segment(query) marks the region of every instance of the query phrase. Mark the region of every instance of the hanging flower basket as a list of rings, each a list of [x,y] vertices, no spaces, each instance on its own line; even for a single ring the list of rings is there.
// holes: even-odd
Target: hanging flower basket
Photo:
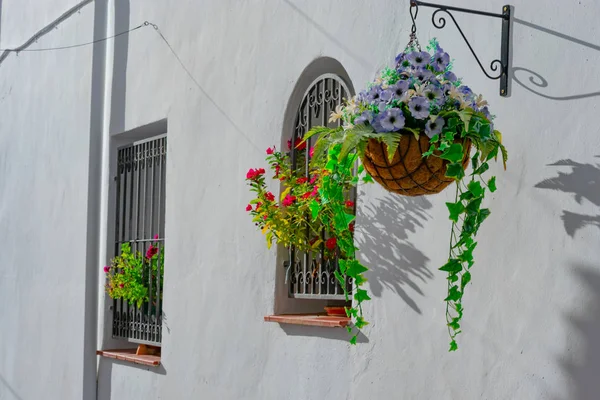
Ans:
[[[441,152],[433,152],[437,157],[422,158],[422,154],[430,148],[430,139],[424,133],[415,138],[413,133],[401,131],[399,144],[391,158],[389,154],[387,147],[384,143],[372,138],[368,142],[362,160],[364,167],[371,177],[387,190],[401,195],[412,196],[435,194],[440,192],[456,180],[446,176],[449,161],[438,158]],[[464,170],[470,162],[469,154],[471,149],[471,142],[468,138],[463,141],[463,156],[462,165]]]

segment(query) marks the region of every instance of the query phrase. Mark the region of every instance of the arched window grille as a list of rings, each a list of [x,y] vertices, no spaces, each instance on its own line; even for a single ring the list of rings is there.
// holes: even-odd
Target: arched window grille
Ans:
[[[342,78],[335,74],[323,74],[313,81],[304,95],[297,111],[290,139],[288,145],[290,149],[292,166],[296,171],[303,170],[305,175],[309,178],[309,150],[318,138],[313,137],[308,140],[305,147],[296,148],[296,143],[300,143],[305,133],[315,126],[326,126],[334,128],[339,126],[340,121],[328,122],[331,112],[353,95]],[[324,244],[327,238],[323,232],[320,252],[311,252],[307,253],[296,251],[293,247],[289,250],[288,259],[284,264],[287,269],[286,280],[289,289],[288,293],[290,297],[308,299],[333,300],[345,300],[344,291],[334,275],[334,271],[338,268],[338,259],[330,258],[326,255]],[[346,282],[347,288],[351,290],[351,282]],[[350,197],[355,198],[356,194],[351,192]]]

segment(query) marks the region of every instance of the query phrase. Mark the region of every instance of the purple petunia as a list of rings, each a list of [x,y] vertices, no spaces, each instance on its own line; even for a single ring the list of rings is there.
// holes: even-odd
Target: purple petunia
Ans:
[[[455,82],[457,81],[457,77],[453,72],[449,71],[448,71],[444,74],[444,78],[449,81],[451,82]]]
[[[412,116],[416,119],[426,119],[429,115],[429,103],[427,99],[421,96],[417,96],[412,98],[409,102],[408,106]]]
[[[398,81],[395,85],[390,86],[389,89],[392,93],[393,97],[396,99],[401,99],[409,89],[409,85],[408,81],[404,80],[400,80],[402,81]]]
[[[367,94],[366,98],[367,102],[371,103],[375,103],[380,101],[380,94],[381,88],[378,86],[373,86],[369,91]]]
[[[393,94],[392,94],[391,90],[387,89],[385,89],[381,91],[380,96],[381,101],[387,102],[388,101],[391,99]]]
[[[414,71],[413,76],[417,79],[422,82],[433,78],[435,76],[434,75],[430,70],[426,69],[418,69]]]
[[[378,109],[381,114],[386,108],[387,104],[387,103],[382,101],[378,105]]]
[[[431,57],[429,53],[424,51],[418,52],[419,51],[414,51],[407,55],[407,58],[411,65],[416,68],[424,68],[429,62]]]
[[[444,98],[443,100],[444,95],[441,89],[435,86],[430,84],[431,85],[428,85],[424,92],[425,97],[432,103],[439,105],[443,104],[444,100]]]
[[[432,65],[436,71],[444,71],[445,69],[448,65],[450,61],[450,58],[448,54],[444,52],[439,52],[434,55]]]
[[[403,51],[402,53],[399,53],[395,58],[396,67],[397,66],[401,66],[399,65],[406,59],[406,55]]]
[[[405,124],[405,118],[402,112],[399,108],[392,108],[387,110],[382,113],[379,119],[379,123],[385,132],[397,131],[403,128]]]
[[[373,119],[373,115],[371,111],[364,111],[361,115],[354,120],[354,125],[365,124],[366,126],[366,123],[371,123]]]
[[[438,116],[434,121],[430,120],[426,123],[425,132],[428,137],[431,138],[435,135],[440,134],[441,131],[445,123],[445,122],[443,118]]]

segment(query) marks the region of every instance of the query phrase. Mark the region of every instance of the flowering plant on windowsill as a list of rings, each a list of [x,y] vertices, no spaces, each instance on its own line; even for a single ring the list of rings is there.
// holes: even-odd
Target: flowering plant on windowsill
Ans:
[[[107,283],[104,288],[111,298],[125,300],[130,304],[134,304],[139,308],[145,303],[149,301],[148,282],[150,279],[150,273],[153,284],[157,281],[157,275],[160,274],[160,299],[162,299],[162,295],[164,271],[164,247],[160,248],[156,242],[150,244],[144,256],[140,252],[134,253],[129,243],[125,243],[121,245],[121,253],[111,260],[111,264],[103,267],[107,278]],[[156,300],[154,297],[152,306],[156,306]],[[158,240],[158,234],[153,239]]]
[[[334,161],[335,151],[329,159],[323,159],[319,162],[311,162],[307,176],[303,169],[293,169],[289,155],[272,148],[268,148],[266,160],[273,172],[272,179],[283,183],[284,188],[278,201],[273,193],[268,190],[266,172],[263,168],[251,169],[247,172],[246,180],[255,196],[246,207],[256,226],[266,235],[267,247],[271,247],[273,241],[288,248],[293,246],[296,251],[313,253],[323,251],[326,259],[338,258],[339,268],[333,272],[341,287],[346,291],[346,275],[353,280],[355,305],[346,309],[349,317],[354,317],[355,326],[360,329],[367,324],[362,317],[360,302],[369,299],[366,291],[361,287],[366,280],[362,274],[366,269],[356,260],[353,236],[354,228],[354,203],[348,196],[361,178],[365,181],[372,181],[369,176],[365,175],[362,166],[355,172],[357,154],[349,155],[342,162]],[[307,142],[301,142],[296,145],[295,156],[298,165],[305,165],[306,157],[313,158],[315,149],[311,148],[307,151]],[[356,344],[356,334],[350,341]],[[346,301],[350,294],[346,292]],[[337,151],[342,150],[339,145]]]
[[[406,50],[397,56],[395,68],[386,68],[377,79],[362,92],[335,110],[330,121],[342,120],[343,127],[334,129],[323,127],[312,128],[304,137],[305,141],[315,134],[319,136],[315,146],[313,162],[318,163],[326,162],[332,171],[347,163],[349,157],[359,156],[367,172],[386,189],[402,195],[412,196],[437,193],[456,181],[455,201],[446,203],[452,223],[448,262],[439,269],[448,274],[448,292],[446,298],[446,317],[450,340],[450,352],[457,349],[456,337],[460,332],[460,322],[463,315],[462,297],[467,285],[471,280],[471,268],[474,263],[473,252],[477,244],[475,237],[481,224],[490,214],[490,210],[481,206],[487,191],[496,192],[495,176],[485,180],[481,177],[490,167],[488,163],[500,153],[506,166],[507,152],[501,142],[501,134],[493,128],[493,117],[481,95],[477,96],[452,73],[450,59],[434,38],[428,46],[429,52],[421,50],[418,43],[411,40]],[[329,176],[335,184],[340,174],[333,173]],[[467,178],[465,169],[472,164],[472,171]],[[471,144],[476,148],[475,155],[470,156]]]

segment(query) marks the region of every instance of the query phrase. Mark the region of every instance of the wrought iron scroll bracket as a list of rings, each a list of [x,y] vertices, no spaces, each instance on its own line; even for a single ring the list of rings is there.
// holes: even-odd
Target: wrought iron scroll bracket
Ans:
[[[511,7],[508,5],[503,6],[501,14],[493,13],[450,6],[436,4],[414,0],[410,0],[410,6],[417,8],[420,6],[436,8],[432,15],[432,23],[438,29],[443,29],[446,25],[446,18],[439,13],[444,13],[452,20],[484,74],[490,79],[495,80],[500,80],[500,96],[504,97],[508,96],[508,73],[509,67],[510,37]],[[494,59],[490,64],[490,69],[493,73],[488,73],[454,17],[451,11],[454,11],[502,19],[501,44],[501,52],[500,59]],[[413,31],[416,30],[414,19],[413,20]]]

